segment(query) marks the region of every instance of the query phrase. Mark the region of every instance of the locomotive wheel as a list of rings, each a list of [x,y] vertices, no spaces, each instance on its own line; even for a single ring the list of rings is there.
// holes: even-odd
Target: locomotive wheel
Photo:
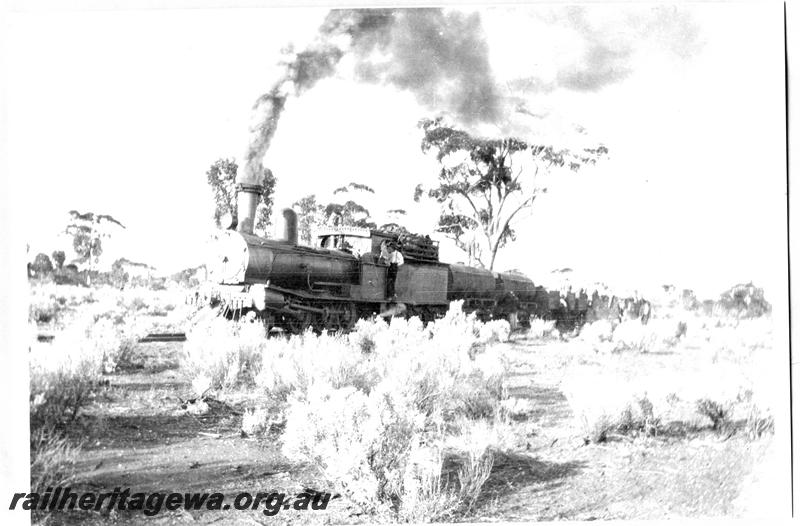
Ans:
[[[435,321],[437,318],[441,318],[445,316],[447,312],[448,308],[447,306],[436,306],[431,308],[431,313],[432,317],[431,321]]]
[[[343,305],[345,311],[342,320],[342,329],[347,332],[351,331],[355,326],[359,318],[357,309],[355,304],[351,303],[347,303]]]
[[[335,304],[325,306],[325,313],[322,318],[319,329],[331,332],[338,330],[340,326],[341,310],[340,306]]]
[[[331,311],[330,307],[324,307],[325,312],[321,315],[313,314],[308,315],[311,321],[310,324],[316,334],[321,334],[329,329],[329,325],[334,322],[335,318]]]
[[[425,306],[415,306],[409,305],[405,315],[406,319],[411,319],[409,318],[415,317],[419,318],[423,325],[432,319],[432,315]]]
[[[262,324],[264,325],[267,336],[268,336],[273,327],[277,325],[275,317],[269,312],[265,312],[260,316]]]
[[[436,307],[432,306],[420,306],[417,310],[421,320],[425,324],[432,322],[436,319],[437,316]]]
[[[330,303],[325,306],[325,313],[321,316],[311,315],[311,324],[316,332],[320,333],[324,331],[332,332],[339,331],[348,332],[353,329],[359,318],[359,313],[355,303]]]
[[[290,316],[285,316],[284,321],[284,326],[293,334],[302,334],[311,326],[313,321],[311,315],[307,313],[304,313],[298,317]]]

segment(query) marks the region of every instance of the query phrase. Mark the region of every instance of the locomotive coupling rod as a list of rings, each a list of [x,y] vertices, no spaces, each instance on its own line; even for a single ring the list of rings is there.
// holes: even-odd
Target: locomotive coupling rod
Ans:
[[[304,312],[309,312],[319,314],[325,314],[326,310],[322,308],[318,308],[291,303],[288,303],[288,310],[296,310]]]

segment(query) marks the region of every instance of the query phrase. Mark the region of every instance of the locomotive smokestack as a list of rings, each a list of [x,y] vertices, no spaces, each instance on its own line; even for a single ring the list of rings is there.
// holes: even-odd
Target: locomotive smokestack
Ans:
[[[283,237],[285,241],[296,246],[298,241],[297,216],[295,211],[290,208],[285,208],[282,212],[284,220],[284,233]]]
[[[236,185],[237,191],[238,216],[237,227],[237,231],[250,234],[253,234],[256,209],[259,199],[263,190],[261,185],[241,183]]]

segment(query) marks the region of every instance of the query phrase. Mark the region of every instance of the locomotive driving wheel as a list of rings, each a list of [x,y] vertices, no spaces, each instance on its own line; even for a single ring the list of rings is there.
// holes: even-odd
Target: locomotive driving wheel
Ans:
[[[328,329],[329,324],[331,319],[330,313],[328,308],[324,308],[325,312],[321,314],[310,314],[311,321],[311,325],[313,329],[316,334],[321,334]]]
[[[351,331],[355,326],[358,319],[358,311],[355,304],[351,302],[349,302],[342,305],[343,311],[341,318],[341,329],[346,332]]]
[[[261,321],[264,326],[266,334],[269,335],[272,328],[277,326],[277,321],[274,315],[268,312],[264,312],[259,315]]]
[[[421,307],[414,305],[406,305],[406,311],[405,316],[407,320],[413,317],[418,317],[424,324],[424,311]]]
[[[339,320],[340,314],[337,305],[331,304],[324,307],[324,313],[318,327],[314,328],[319,332],[325,331],[332,332],[339,328]]]
[[[358,312],[354,303],[330,303],[325,308],[325,313],[322,318],[322,324],[325,330],[330,332],[339,331],[349,332],[354,327],[358,317]]]
[[[284,317],[284,326],[291,334],[303,334],[313,323],[313,316],[309,313],[301,313],[297,316],[288,315]]]

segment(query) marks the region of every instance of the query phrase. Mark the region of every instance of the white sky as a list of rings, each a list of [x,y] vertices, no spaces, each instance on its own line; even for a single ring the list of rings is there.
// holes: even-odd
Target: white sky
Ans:
[[[698,28],[703,49],[683,61],[670,52],[669,34],[638,39],[630,76],[594,92],[561,90],[529,95],[527,107],[548,117],[536,123],[542,136],[558,141],[577,123],[610,148],[611,158],[598,167],[557,180],[519,229],[518,242],[501,253],[497,269],[519,267],[535,279],[555,268],[569,267],[591,278],[637,287],[670,282],[714,294],[737,281],[753,281],[777,294],[785,290],[786,238],[782,7],[781,3],[683,5]],[[196,265],[210,225],[212,203],[204,171],[218,157],[240,157],[246,148],[251,103],[272,84],[280,48],[294,41],[299,49],[310,40],[326,11],[290,9],[160,10],[16,13],[8,17],[6,70],[9,170],[27,215],[24,222],[32,252],[50,251],[70,209],[111,214],[129,227],[110,252],[170,269]],[[290,99],[265,163],[278,177],[276,209],[312,192],[321,195],[352,180],[378,189],[372,212],[398,207],[410,210],[410,226],[421,231],[431,230],[436,220],[430,209],[413,209],[413,186],[436,177],[436,163],[420,154],[417,121],[434,113],[418,104],[412,94],[384,86],[357,84],[344,71],[296,99]],[[530,75],[553,76],[563,62],[580,55],[574,35],[539,16],[542,7],[519,7],[513,11],[497,8],[481,12],[493,70],[499,83]],[[613,29],[631,13],[630,5],[594,6],[587,15]]]

